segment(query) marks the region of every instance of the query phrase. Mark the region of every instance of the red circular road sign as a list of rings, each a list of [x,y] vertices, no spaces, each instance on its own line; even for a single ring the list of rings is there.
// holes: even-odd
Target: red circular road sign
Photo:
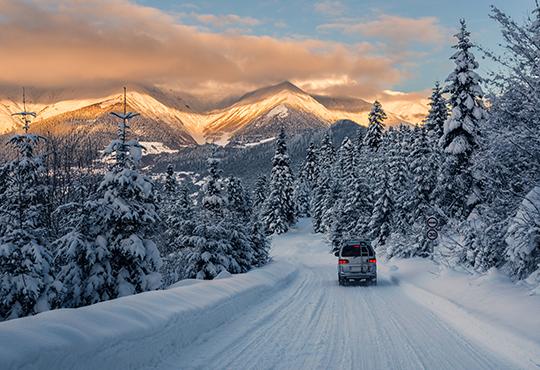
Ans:
[[[426,235],[429,240],[436,240],[438,237],[438,232],[436,230],[432,229],[431,229],[429,230],[428,230]]]
[[[436,228],[439,224],[439,222],[437,218],[433,216],[429,216],[426,221],[427,225],[431,228]]]

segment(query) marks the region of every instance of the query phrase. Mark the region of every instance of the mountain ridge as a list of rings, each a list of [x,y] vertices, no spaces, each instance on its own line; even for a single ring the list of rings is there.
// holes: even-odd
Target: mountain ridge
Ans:
[[[281,127],[293,132],[301,132],[302,130],[327,128],[338,120],[351,120],[362,126],[366,125],[371,104],[363,99],[351,97],[336,97],[310,94],[289,81],[284,81],[278,84],[263,87],[249,92],[235,99],[231,99],[228,106],[203,111],[199,111],[200,105],[192,108],[193,103],[174,91],[154,87],[139,85],[129,91],[127,97],[128,104],[132,110],[139,112],[148,123],[153,122],[179,140],[176,146],[202,144],[209,141],[223,145],[242,136],[243,141],[257,140],[274,134]],[[109,106],[121,103],[121,94],[113,94],[98,98],[62,100],[50,104],[40,103],[29,103],[26,108],[39,114],[35,121],[35,126],[48,127],[52,130],[62,131],[66,129],[66,120],[72,126],[82,125],[87,126],[104,119],[105,115],[109,113]],[[0,131],[8,131],[18,126],[17,120],[10,115],[22,109],[21,104],[12,98],[0,100]],[[388,111],[387,125],[394,125],[406,121],[402,115]],[[143,139],[155,140],[158,132]],[[407,106],[402,104],[401,111],[406,110]],[[270,114],[277,109],[281,114]],[[417,116],[420,108],[415,106]],[[77,124],[77,116],[81,118]]]

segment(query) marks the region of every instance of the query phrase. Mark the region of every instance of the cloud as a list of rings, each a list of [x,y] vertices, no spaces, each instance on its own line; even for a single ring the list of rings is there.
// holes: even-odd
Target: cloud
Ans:
[[[248,17],[242,17],[238,15],[234,14],[219,15],[207,14],[203,14],[191,13],[190,16],[194,18],[201,23],[208,24],[217,28],[225,28],[231,26],[253,26],[258,25],[262,22],[256,18]]]
[[[334,17],[341,15],[345,12],[346,8],[342,2],[338,0],[327,0],[323,1],[315,2],[314,7],[315,11],[321,13],[325,15]]]
[[[413,44],[425,44],[434,45],[444,43],[448,40],[448,32],[439,22],[438,18],[432,17],[410,18],[392,15],[381,14],[376,20],[369,21],[354,19],[344,19],[320,25],[316,29],[323,31],[336,30],[345,34],[358,34],[362,36],[375,38],[389,43],[393,45],[404,47]]]
[[[0,0],[3,18],[0,24],[0,49],[5,51],[0,59],[0,85],[24,85],[44,88],[73,87],[106,84],[136,83],[166,86],[194,94],[206,95],[214,93],[231,94],[285,80],[306,81],[339,81],[333,84],[313,84],[316,93],[336,93],[343,95],[370,96],[400,81],[403,76],[392,55],[373,55],[373,46],[367,43],[355,45],[312,39],[294,39],[202,31],[196,27],[179,23],[178,18],[154,8],[140,5],[124,0],[94,0],[80,1],[58,0],[36,0],[30,1]]]

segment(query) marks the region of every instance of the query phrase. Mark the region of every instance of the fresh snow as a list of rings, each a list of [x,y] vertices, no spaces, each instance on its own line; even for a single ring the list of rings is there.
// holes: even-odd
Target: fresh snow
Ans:
[[[485,275],[473,276],[441,268],[430,261],[421,259],[399,260],[379,265],[379,286],[339,287],[336,278],[336,260],[323,236],[312,233],[311,220],[302,218],[296,228],[286,234],[273,237],[273,262],[263,268],[213,281],[184,281],[167,290],[149,292],[105,302],[82,308],[51,311],[34,316],[0,323],[0,363],[2,369],[116,369],[120,368],[195,369],[241,369],[245,368],[276,369],[399,369],[435,368],[440,369],[535,369],[540,363],[540,297],[527,295],[527,289],[515,286],[495,270]]]

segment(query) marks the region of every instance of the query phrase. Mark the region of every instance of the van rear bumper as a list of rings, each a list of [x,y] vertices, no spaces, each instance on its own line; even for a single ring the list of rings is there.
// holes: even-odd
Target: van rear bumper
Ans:
[[[376,279],[377,277],[377,273],[371,272],[366,273],[350,272],[340,272],[339,271],[338,276],[339,279],[343,279],[366,280]]]

